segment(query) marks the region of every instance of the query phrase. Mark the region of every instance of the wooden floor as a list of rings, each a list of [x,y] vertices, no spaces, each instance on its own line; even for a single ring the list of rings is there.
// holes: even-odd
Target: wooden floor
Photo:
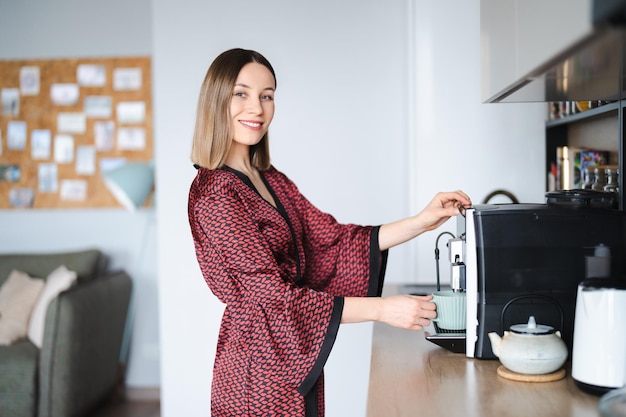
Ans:
[[[101,409],[93,413],[88,417],[160,417],[160,403],[157,401],[125,401],[117,404],[104,405]]]

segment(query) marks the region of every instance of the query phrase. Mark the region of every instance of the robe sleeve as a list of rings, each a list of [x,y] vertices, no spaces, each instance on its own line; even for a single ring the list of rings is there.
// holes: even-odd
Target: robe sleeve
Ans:
[[[381,296],[388,253],[380,250],[378,240],[379,226],[365,226],[338,223],[334,217],[318,209],[303,196],[292,182],[285,177],[286,186],[290,189],[289,194],[297,206],[299,215],[303,217],[304,229],[302,240],[305,244],[303,249],[306,262],[305,280],[309,286],[333,295],[362,297],[367,296]]]
[[[306,394],[315,382],[334,342],[343,306],[343,298],[306,287],[299,287],[281,277],[281,271],[264,236],[255,222],[254,215],[233,187],[223,186],[206,193],[196,179],[190,192],[189,217],[198,261],[204,277],[214,294],[227,305],[225,313],[228,317],[230,335],[219,343],[230,343],[231,351],[236,349],[250,356],[251,372],[262,373],[264,368],[281,369],[280,378],[297,387],[302,394]]]

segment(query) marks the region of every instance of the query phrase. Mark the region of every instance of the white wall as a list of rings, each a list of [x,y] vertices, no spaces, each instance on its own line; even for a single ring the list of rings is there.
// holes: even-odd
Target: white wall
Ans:
[[[480,100],[480,0],[458,0],[442,2],[418,0],[413,9],[415,53],[412,63],[415,76],[415,116],[412,126],[416,139],[411,151],[413,156],[411,190],[415,193],[412,201],[412,212],[423,206],[439,190],[464,189],[476,204],[480,203],[494,189],[508,189],[522,202],[544,202],[545,182],[545,118],[548,106],[544,103],[502,104],[483,104]],[[456,220],[452,219],[437,231],[422,236],[413,242],[415,277],[416,282],[435,282],[436,275],[434,251],[437,234],[447,230],[456,235]],[[439,241],[441,276],[442,282],[449,283],[449,264],[447,259],[446,238]],[[498,198],[491,202],[509,202],[508,198]]]
[[[155,257],[157,242],[154,210],[144,209],[131,214],[121,209],[71,210],[5,210],[0,213],[0,253],[61,251],[97,247],[109,255],[112,269],[125,268],[133,278],[135,296],[135,322],[126,384],[132,388],[159,388],[160,376],[157,277]],[[18,1],[0,0],[0,59],[30,59],[151,55],[151,0],[97,2],[92,0],[60,0],[56,1],[32,0]]]
[[[296,182],[304,194],[319,207],[334,214],[340,221],[373,224],[385,222],[407,215],[407,100],[407,26],[406,1],[387,2],[357,0],[296,2],[285,0],[228,2],[187,0],[176,2],[154,0],[154,39],[157,157],[160,176],[157,180],[169,179],[166,185],[159,184],[159,231],[162,238],[159,254],[162,326],[163,416],[208,416],[211,373],[221,308],[204,283],[195,260],[186,214],[187,192],[194,174],[188,157],[199,87],[209,64],[217,54],[233,46],[259,50],[271,61],[277,73],[276,116],[270,129],[273,163]],[[371,324],[343,326],[326,370],[328,416],[363,416],[365,412],[371,342]],[[389,278],[405,279],[399,250],[392,254]]]

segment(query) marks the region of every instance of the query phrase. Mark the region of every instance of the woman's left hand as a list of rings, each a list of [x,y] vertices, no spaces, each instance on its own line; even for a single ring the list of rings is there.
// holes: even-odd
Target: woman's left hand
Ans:
[[[452,192],[438,192],[435,196],[423,210],[416,216],[419,220],[424,231],[434,230],[440,226],[451,217],[456,215],[468,208],[472,205],[471,200],[468,195],[459,190]]]
[[[471,207],[471,199],[463,191],[454,191],[452,192],[439,192],[435,196],[424,209],[415,216],[381,226],[379,233],[379,246],[381,250],[385,250],[414,238],[424,232],[436,229],[451,217],[463,212],[466,208]]]

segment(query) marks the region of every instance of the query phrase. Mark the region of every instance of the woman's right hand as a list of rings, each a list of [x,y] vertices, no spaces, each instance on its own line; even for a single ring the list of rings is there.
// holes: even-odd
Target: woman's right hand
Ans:
[[[429,325],[431,319],[436,317],[436,305],[431,301],[433,296],[418,296],[417,295],[395,295],[381,298],[377,297],[348,297],[344,298],[344,306],[341,321],[343,323],[353,323],[369,321],[378,321],[399,328],[418,331]]]
[[[425,327],[430,325],[430,319],[437,317],[436,306],[432,301],[432,295],[424,296],[408,295],[397,295],[386,297],[381,299],[382,303],[379,320],[394,327],[410,330],[420,331]]]

